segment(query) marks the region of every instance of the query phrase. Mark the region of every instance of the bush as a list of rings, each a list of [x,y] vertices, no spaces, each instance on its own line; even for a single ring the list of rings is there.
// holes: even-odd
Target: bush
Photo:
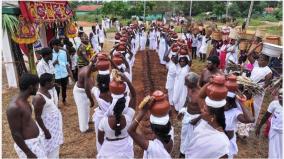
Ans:
[[[260,18],[260,20],[264,21],[277,22],[278,21],[276,17],[275,16],[271,14],[268,14]]]
[[[276,8],[278,9],[274,10],[273,14],[277,20],[282,20],[282,9],[280,8]]]

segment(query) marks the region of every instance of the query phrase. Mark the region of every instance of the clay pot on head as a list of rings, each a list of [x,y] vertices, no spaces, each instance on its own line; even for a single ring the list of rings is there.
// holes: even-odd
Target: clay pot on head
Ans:
[[[115,38],[115,40],[120,40],[121,36],[119,33],[116,33]]]
[[[177,39],[178,37],[179,36],[175,34],[171,37],[174,39]]]
[[[208,85],[207,88],[206,93],[209,98],[213,100],[219,101],[225,99],[227,96],[228,89],[227,88],[225,85],[226,79],[225,81],[225,76],[221,75],[218,75],[213,77],[212,84]]]
[[[121,36],[120,41],[125,42],[127,41],[127,38],[126,37],[122,37]]]
[[[182,55],[187,55],[187,53],[186,49],[182,48],[179,50],[179,54]]]
[[[105,53],[100,53],[99,55],[98,53],[97,59],[98,61],[96,67],[98,70],[103,71],[108,70],[110,66],[110,62],[108,61],[107,56]]]
[[[152,94],[152,97],[154,97],[154,102],[150,109],[151,114],[155,115],[153,116],[161,117],[167,115],[170,109],[170,105],[165,94],[161,91],[158,90],[156,91]]]
[[[122,58],[122,54],[118,52],[114,54],[112,58],[112,61],[117,65],[121,65],[123,62]]]
[[[172,52],[177,52],[178,51],[178,47],[173,47],[172,50]]]
[[[118,81],[112,80],[109,84],[109,88],[110,92],[116,95],[119,95],[124,94],[125,90],[126,90],[126,86],[124,82],[122,81]]]
[[[118,47],[117,46],[116,51],[125,51],[126,50],[125,43],[123,44],[124,43],[120,43]]]
[[[227,78],[227,79],[225,83],[226,88],[227,87],[230,92],[234,92],[237,91],[238,87],[237,81],[237,77],[234,75],[229,75]]]

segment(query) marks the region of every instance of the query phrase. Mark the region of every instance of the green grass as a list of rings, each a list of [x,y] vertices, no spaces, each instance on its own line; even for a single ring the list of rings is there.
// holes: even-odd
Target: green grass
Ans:
[[[283,33],[282,28],[282,24],[281,26],[277,26],[267,27],[266,30],[267,28],[267,33],[271,34],[272,35],[282,36],[282,31]]]

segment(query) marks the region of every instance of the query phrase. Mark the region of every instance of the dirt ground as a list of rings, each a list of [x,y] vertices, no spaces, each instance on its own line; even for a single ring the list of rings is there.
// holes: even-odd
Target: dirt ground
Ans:
[[[95,134],[94,132],[86,133],[80,133],[79,129],[77,112],[72,91],[73,86],[69,86],[67,93],[67,100],[70,106],[63,106],[61,102],[59,106],[63,116],[64,143],[61,147],[60,152],[60,158],[92,158],[96,157]],[[142,52],[137,52],[135,63],[133,70],[133,84],[136,90],[138,98],[138,103],[142,100],[144,96],[157,89],[165,91],[166,71],[165,66],[159,64],[158,57],[156,53],[149,51],[148,53]],[[7,89],[7,80],[5,76],[5,72],[3,72],[3,88],[2,97],[3,95],[2,118],[2,152],[3,158],[16,158],[17,156],[13,147],[13,140],[9,129],[5,112],[11,98],[19,91],[15,89]],[[249,138],[244,141],[238,139],[239,152],[236,158],[266,158],[268,155],[268,140],[262,136],[260,138],[256,138],[253,132],[252,132]],[[172,157],[177,158],[179,155],[180,132],[181,128],[181,121],[174,119],[172,124],[174,128],[175,135],[174,148],[172,153]],[[204,68],[205,64],[194,59],[191,70],[198,73]],[[266,94],[260,116],[261,118],[266,110],[271,99],[272,98],[267,95]],[[108,40],[113,38],[114,34],[109,34],[104,50],[109,51],[113,44],[113,40]],[[141,158],[144,152],[135,144],[135,157]],[[90,117],[94,114],[91,110]],[[94,127],[92,123],[89,127]]]

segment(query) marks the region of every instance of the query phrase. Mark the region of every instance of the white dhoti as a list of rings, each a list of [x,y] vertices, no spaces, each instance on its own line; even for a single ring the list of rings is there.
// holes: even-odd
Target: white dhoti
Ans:
[[[89,123],[90,106],[90,102],[87,96],[84,88],[77,88],[77,82],[74,86],[73,91],[74,99],[77,107],[79,123],[79,128],[81,132],[84,132],[88,130],[89,128],[88,121]]]
[[[274,158],[281,159],[283,158],[282,147],[283,146],[282,143],[282,137],[283,133],[282,130],[278,130],[276,129],[270,128],[269,135],[269,151],[268,158]]]
[[[38,158],[45,158],[43,159],[47,158],[46,153],[44,147],[44,137],[43,132],[42,134],[40,127],[39,130],[40,128],[40,133],[38,137],[36,138],[24,140],[24,141],[27,146],[37,157]],[[19,146],[15,143],[14,144],[14,148],[19,158],[27,158],[26,154],[25,154]]]
[[[229,151],[228,158],[233,158],[235,154],[236,155],[238,152],[238,147],[236,141],[236,134],[234,134],[234,137],[230,139],[230,146]]]
[[[187,95],[187,86],[186,88],[184,81],[185,83],[185,77],[189,71],[189,67],[187,66],[178,69],[180,70],[176,72],[177,75],[175,79],[174,88],[173,102],[175,107],[176,111],[180,111],[180,110],[184,105],[186,101]]]
[[[98,106],[95,110],[94,114],[93,115],[93,120],[95,129],[96,137],[96,144],[97,152],[99,152],[101,147],[101,145],[98,141],[98,130],[99,124],[101,120],[104,116],[104,112],[100,109],[99,108]]]
[[[141,36],[140,39],[140,50],[145,50],[146,40],[147,42],[146,37],[142,36]]]
[[[189,114],[186,110],[185,108],[184,115],[182,122],[181,135],[180,152],[184,154],[185,154],[185,147],[187,147],[189,142],[190,142],[191,136],[193,133],[193,132],[195,125],[193,125],[189,122],[192,122],[190,121],[198,117],[201,114],[193,114],[195,115]]]
[[[125,138],[120,140],[112,141],[104,140],[104,141],[103,145],[102,145],[100,150],[97,155],[97,158],[100,159],[109,159],[114,158],[112,159],[123,158],[134,158],[133,143],[133,142],[132,138],[128,136],[128,137]]]
[[[61,144],[63,144],[63,128],[62,117],[61,113],[58,109],[57,111],[51,112],[50,112],[46,115],[42,116],[43,121],[45,126],[49,131],[51,135],[51,139],[44,139],[45,150],[48,158],[59,158],[59,149]]]
[[[176,74],[176,66],[171,60],[168,64],[168,68],[167,79],[165,88],[167,89],[168,94],[168,98],[170,105],[174,106],[172,105],[174,105],[173,100],[174,90],[174,86]]]
[[[253,104],[254,108],[255,114],[254,113],[255,119],[254,125],[257,123],[259,114],[260,112],[263,101],[263,100],[265,93],[262,93],[264,94],[254,96],[254,106]]]
[[[158,53],[160,61],[160,64],[164,64],[165,66],[166,63],[163,59],[164,55],[166,51],[166,43],[164,39],[161,39],[159,44],[159,48]]]
[[[155,39],[151,39],[150,37],[150,40],[149,49],[154,50],[156,50],[157,46],[157,40]]]

